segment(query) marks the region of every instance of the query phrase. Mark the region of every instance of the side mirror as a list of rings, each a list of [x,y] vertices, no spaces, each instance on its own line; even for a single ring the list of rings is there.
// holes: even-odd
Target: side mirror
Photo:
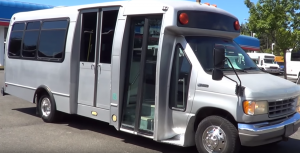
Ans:
[[[214,62],[214,68],[212,74],[212,78],[213,80],[217,80],[218,81],[222,79],[224,75],[222,70],[219,68],[224,68],[225,60],[225,49],[223,48],[214,48],[213,54]]]
[[[224,75],[222,70],[218,69],[214,69],[212,73],[212,79],[218,81],[222,79]]]
[[[213,52],[214,64],[214,68],[222,68],[224,67],[225,59],[225,49],[223,48],[215,48]]]

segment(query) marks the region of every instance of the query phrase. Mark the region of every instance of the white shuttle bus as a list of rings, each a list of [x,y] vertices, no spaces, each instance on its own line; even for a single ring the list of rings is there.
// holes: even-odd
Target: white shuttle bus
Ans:
[[[248,54],[250,57],[257,65],[260,69],[266,72],[274,74],[278,74],[281,73],[281,70],[279,66],[275,60],[275,55],[268,53],[248,53]]]
[[[239,152],[240,146],[256,146],[279,142],[286,139],[298,130],[300,123],[299,105],[300,86],[286,80],[261,71],[245,52],[232,40],[240,35],[240,27],[238,19],[233,15],[213,5],[184,1],[177,1],[133,0],[129,1],[114,2],[48,9],[14,14],[11,19],[7,39],[5,59],[5,85],[2,90],[3,95],[8,94],[35,103],[38,115],[46,122],[54,122],[60,119],[60,114],[76,114],[108,123],[117,130],[146,137],[155,141],[186,147],[196,145],[199,152],[204,153],[212,152],[227,153]]]

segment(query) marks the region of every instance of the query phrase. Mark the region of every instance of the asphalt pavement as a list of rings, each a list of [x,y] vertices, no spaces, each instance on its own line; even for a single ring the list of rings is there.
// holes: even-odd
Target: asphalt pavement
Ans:
[[[50,153],[63,153],[82,153],[87,152],[110,153],[196,153],[197,151],[195,147],[184,148],[156,142],[150,139],[121,132],[116,131],[114,127],[110,126],[106,123],[87,118],[74,115],[69,115],[63,122],[54,124],[44,123],[40,118],[35,115],[35,105],[31,103],[9,95],[5,96],[0,96],[0,152],[3,153],[19,152],[26,153],[24,152],[33,153],[37,152]],[[241,153],[264,153],[268,152],[277,153],[300,153],[300,131],[298,131],[286,142],[282,142],[274,146],[248,147],[243,147]],[[0,71],[0,86],[3,87],[3,71]]]

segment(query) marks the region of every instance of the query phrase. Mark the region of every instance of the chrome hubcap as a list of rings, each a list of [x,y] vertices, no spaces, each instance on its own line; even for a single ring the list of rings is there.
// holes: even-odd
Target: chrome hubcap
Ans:
[[[47,98],[45,98],[42,100],[41,109],[43,116],[49,117],[48,116],[50,115],[51,109],[51,104],[49,99]]]
[[[226,143],[226,136],[224,131],[218,126],[209,126],[204,132],[202,138],[202,143],[205,149],[209,152],[213,152],[215,153],[222,152],[225,147]]]

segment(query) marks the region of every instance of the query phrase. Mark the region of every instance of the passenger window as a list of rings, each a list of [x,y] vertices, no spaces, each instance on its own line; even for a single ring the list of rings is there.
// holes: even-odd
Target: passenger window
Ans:
[[[174,55],[171,73],[170,86],[169,100],[169,104],[172,109],[183,110],[185,110],[187,101],[189,85],[192,67],[192,66],[180,44],[177,44]]]
[[[36,57],[37,45],[40,29],[40,22],[38,21],[36,22],[31,22],[27,23],[27,25],[24,36],[23,41],[23,45],[22,56],[26,58],[34,58]]]
[[[111,11],[105,11],[103,12],[102,27],[102,31],[101,46],[100,59],[100,63],[106,63],[110,64],[111,63],[112,51],[113,40],[114,36],[114,32],[116,25],[118,13],[118,10],[115,10]]]
[[[26,30],[40,30],[40,21],[35,21],[37,22],[28,22],[27,25]]]
[[[23,31],[25,27],[25,24],[23,23],[17,23],[13,25],[12,31],[21,31],[19,30]]]
[[[47,21],[43,22],[40,35],[38,50],[38,55],[39,59],[45,60],[49,60],[50,59],[55,61],[59,61],[63,58],[63,54],[65,50],[65,45],[67,30],[68,21],[66,20],[61,20],[59,21]]]
[[[25,23],[15,23],[12,28],[12,29],[9,40],[8,55],[10,57],[19,57],[20,55],[22,44],[22,39],[25,26]]]
[[[97,19],[97,12],[92,12],[88,13],[83,13],[82,16],[82,21],[81,42],[80,61],[83,62],[94,62],[95,60],[96,35]]]

